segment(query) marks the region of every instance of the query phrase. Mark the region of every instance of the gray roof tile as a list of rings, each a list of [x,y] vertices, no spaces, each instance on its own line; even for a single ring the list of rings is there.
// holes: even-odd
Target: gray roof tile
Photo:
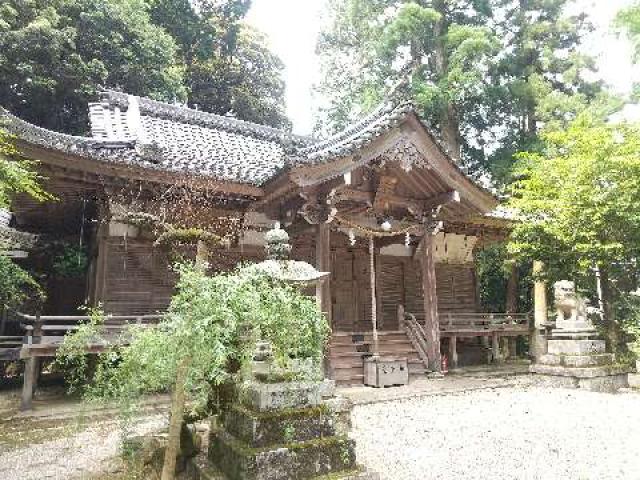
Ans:
[[[412,104],[405,102],[398,105],[388,101],[357,123],[329,138],[320,140],[294,135],[289,132],[232,118],[199,111],[185,107],[132,96],[118,92],[109,91],[103,93],[100,101],[89,106],[93,137],[78,137],[50,131],[27,123],[0,108],[0,121],[5,120],[3,127],[27,142],[100,161],[200,176],[207,176],[222,181],[262,186],[285,167],[323,163],[353,153],[400,124],[405,117],[414,111]]]

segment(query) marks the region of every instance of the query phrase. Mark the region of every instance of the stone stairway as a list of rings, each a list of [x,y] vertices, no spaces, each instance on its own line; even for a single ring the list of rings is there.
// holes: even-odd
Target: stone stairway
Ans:
[[[329,348],[330,372],[331,378],[335,380],[337,385],[362,385],[364,377],[364,365],[363,358],[370,355],[373,349],[371,333],[344,332],[333,333]],[[380,331],[379,336],[379,353],[383,356],[391,356],[407,358],[409,367],[410,376],[425,375],[427,371],[418,354],[407,335],[404,331]]]

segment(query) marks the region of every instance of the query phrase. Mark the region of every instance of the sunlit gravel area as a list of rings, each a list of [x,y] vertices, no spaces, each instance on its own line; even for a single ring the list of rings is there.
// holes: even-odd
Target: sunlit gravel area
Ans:
[[[113,468],[113,458],[118,455],[121,442],[121,429],[116,421],[103,420],[82,426],[72,421],[62,422],[60,427],[54,426],[52,421],[43,426],[41,422],[25,423],[24,428],[16,429],[13,435],[23,437],[12,449],[6,447],[13,440],[7,437],[7,430],[0,440],[0,479],[5,480],[32,480],[49,479],[62,480],[91,478],[92,474],[108,472]],[[142,434],[160,429],[167,424],[165,416],[155,415],[139,420],[133,431],[137,434]]]
[[[551,389],[530,387],[479,390],[456,394],[429,396],[414,399],[357,406],[353,413],[353,436],[356,440],[359,461],[388,480],[465,479],[569,479],[573,480],[588,479],[640,479],[640,393],[603,394],[577,390]]]

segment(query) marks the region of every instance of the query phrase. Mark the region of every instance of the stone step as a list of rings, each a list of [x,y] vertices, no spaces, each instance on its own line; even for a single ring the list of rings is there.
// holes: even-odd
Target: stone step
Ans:
[[[340,380],[334,380],[336,381],[336,385],[341,387],[352,386],[362,386],[364,382],[364,374],[359,374],[361,375],[354,375],[349,378],[347,378]]]
[[[332,416],[328,415],[325,408],[321,407],[281,410],[270,412],[255,412],[243,407],[235,405],[223,413],[222,420],[225,430],[241,442],[252,448],[263,448],[295,442],[304,442],[324,437],[331,437],[337,434]]]
[[[344,436],[336,436],[298,443],[294,443],[281,445],[277,448],[263,449],[250,448],[231,435],[224,431],[213,432],[209,452],[210,461],[230,479],[257,480],[288,480],[294,478],[303,479],[351,471],[356,469],[354,441]]]

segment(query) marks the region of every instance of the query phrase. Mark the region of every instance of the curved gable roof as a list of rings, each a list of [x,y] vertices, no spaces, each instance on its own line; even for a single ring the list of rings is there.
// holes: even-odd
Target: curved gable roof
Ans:
[[[92,137],[73,136],[51,131],[29,124],[0,108],[0,118],[5,120],[4,128],[26,142],[41,147],[102,162],[214,180],[225,183],[259,187],[276,178],[283,169],[290,168],[295,172],[302,170],[337,170],[351,168],[354,159],[373,145],[394,142],[409,135],[413,144],[434,162],[434,166],[451,179],[453,183],[465,186],[480,203],[487,205],[492,202],[492,195],[477,184],[454,162],[424,124],[419,120],[411,103],[392,104],[389,100],[360,121],[323,141],[295,135],[286,131],[179,106],[111,91],[102,93],[100,101],[89,105],[92,131]]]

